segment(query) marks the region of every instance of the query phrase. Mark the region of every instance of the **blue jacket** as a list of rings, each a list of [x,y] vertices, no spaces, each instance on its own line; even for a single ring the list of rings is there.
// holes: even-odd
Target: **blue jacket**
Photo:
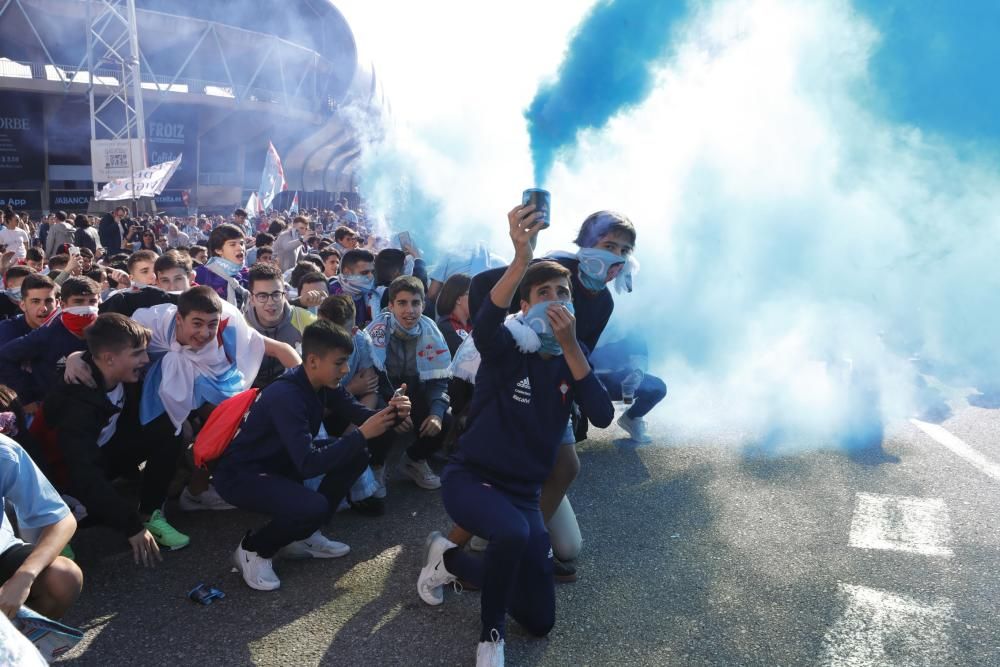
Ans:
[[[48,323],[31,332],[0,347],[0,383],[5,384],[14,390],[25,405],[42,399],[56,384],[66,357],[72,353],[86,350],[86,342],[73,334],[65,328],[59,316]],[[30,367],[32,372],[27,372],[21,367],[27,363]]]
[[[472,470],[501,489],[533,504],[537,503],[543,483],[549,476],[569,420],[573,403],[578,403],[593,425],[603,428],[610,424],[614,415],[613,405],[606,389],[592,371],[581,381],[575,381],[564,356],[545,359],[537,353],[526,354],[517,349],[512,334],[503,324],[507,312],[487,299],[480,309],[474,325],[474,337],[481,359],[466,429],[460,438],[453,461]]]
[[[270,472],[303,480],[327,473],[355,456],[366,447],[366,440],[359,429],[342,438],[314,440],[325,415],[331,411],[347,417],[352,424],[360,425],[375,413],[359,403],[342,388],[314,390],[302,366],[290,370],[263,390],[259,398],[253,405],[241,430],[218,461],[215,471],[217,477],[224,478],[237,471]]]
[[[31,332],[31,328],[27,323],[25,317],[22,315],[18,317],[0,321],[0,347]]]

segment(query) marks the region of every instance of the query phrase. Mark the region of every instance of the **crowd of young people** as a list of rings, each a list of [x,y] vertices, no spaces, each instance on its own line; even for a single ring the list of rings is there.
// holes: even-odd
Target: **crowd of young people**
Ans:
[[[172,480],[187,477],[177,505],[180,511],[243,509],[268,515],[266,523],[249,529],[234,549],[233,560],[247,585],[261,591],[280,587],[274,558],[342,558],[350,549],[321,532],[340,507],[376,517],[387,510],[388,461],[395,445],[403,447],[395,472],[424,489],[439,492],[454,526],[429,535],[416,592],[428,605],[442,604],[445,584],[458,580],[483,592],[478,665],[502,665],[507,613],[535,635],[545,636],[555,623],[555,581],[573,581],[582,538],[566,494],[580,467],[574,444],[587,436],[587,423],[608,428],[632,356],[612,368],[597,368],[590,360],[615,306],[608,285],[631,292],[637,231],[625,216],[605,210],[584,220],[576,240],[579,251],[535,258],[539,213],[520,205],[507,214],[514,259],[508,266],[483,247],[441,258],[430,271],[415,246],[389,247],[344,200],[333,211],[291,216],[273,213],[253,221],[240,209],[229,218],[131,218],[122,206],[96,222],[56,212],[37,225],[9,209],[4,214],[0,343],[0,504],[9,499],[15,509],[0,525],[0,609],[9,617],[22,603],[59,618],[80,594],[83,579],[70,545],[77,521],[109,525],[127,541],[136,563],[152,567],[166,552],[187,547],[191,540],[169,523],[165,509]],[[190,445],[217,406],[251,388],[259,389],[236,436],[211,466],[190,466]],[[635,440],[648,442],[642,417],[667,393],[663,382],[647,373],[618,424]],[[124,494],[114,483],[120,476],[138,479],[138,498]],[[448,460],[440,474],[433,465],[435,457]]]

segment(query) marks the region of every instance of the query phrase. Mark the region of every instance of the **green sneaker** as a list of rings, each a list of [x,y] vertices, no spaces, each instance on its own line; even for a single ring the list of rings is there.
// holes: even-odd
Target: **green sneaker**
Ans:
[[[149,521],[144,523],[144,527],[151,533],[162,550],[169,551],[179,550],[189,545],[190,541],[189,537],[179,532],[168,523],[160,510],[155,510],[151,516]]]
[[[68,542],[62,551],[61,550],[60,556],[64,557],[71,560],[75,561],[75,554],[70,544]]]

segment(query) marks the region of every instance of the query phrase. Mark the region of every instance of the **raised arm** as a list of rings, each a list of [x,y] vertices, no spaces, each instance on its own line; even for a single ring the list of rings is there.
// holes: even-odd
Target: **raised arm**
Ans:
[[[533,257],[532,239],[537,235],[541,228],[537,223],[542,216],[541,212],[536,212],[533,205],[515,207],[508,213],[509,233],[516,253],[513,260],[490,293],[491,302],[496,306],[505,309],[509,308],[524,275]]]

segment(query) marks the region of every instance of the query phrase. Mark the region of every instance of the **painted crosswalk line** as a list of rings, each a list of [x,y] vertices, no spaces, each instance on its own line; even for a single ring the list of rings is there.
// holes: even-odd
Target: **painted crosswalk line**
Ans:
[[[942,499],[858,493],[850,531],[849,545],[855,548],[898,551],[938,557],[952,557],[952,551],[949,546],[951,535],[947,507]]]
[[[939,601],[929,604],[903,596],[875,589],[839,583],[839,594],[844,603],[844,611],[825,636],[821,664],[825,667],[854,667],[885,666],[928,667],[952,664],[948,631],[954,612],[951,602]]]

